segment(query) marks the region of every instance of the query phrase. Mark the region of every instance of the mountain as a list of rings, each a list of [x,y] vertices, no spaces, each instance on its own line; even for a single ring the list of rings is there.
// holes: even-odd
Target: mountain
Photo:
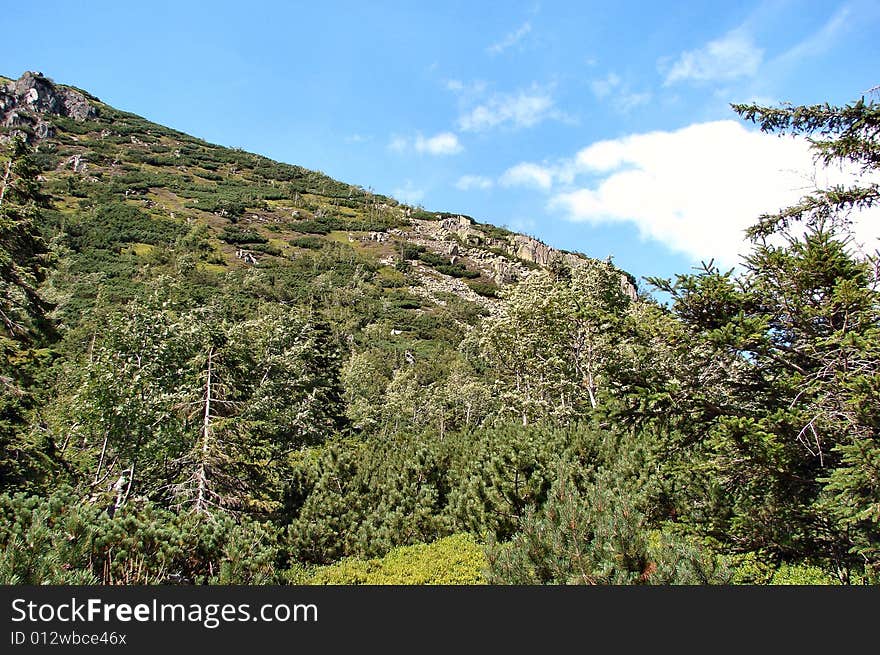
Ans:
[[[240,150],[217,146],[109,106],[87,92],[59,84],[36,72],[25,72],[17,81],[0,77],[0,139],[23,135],[35,148],[43,179],[59,218],[76,216],[87,223],[84,213],[101,221],[113,206],[114,221],[127,221],[127,227],[109,250],[145,264],[157,248],[169,247],[186,231],[202,227],[196,265],[203,271],[216,274],[248,267],[283,268],[300,258],[328,248],[357,257],[371,269],[371,282],[424,305],[424,309],[445,305],[450,293],[489,312],[496,309],[498,288],[519,281],[535,268],[587,261],[584,255],[557,250],[532,237],[483,223],[458,213],[426,211],[301,167],[281,163]],[[621,272],[621,285],[633,298],[636,292],[632,277]]]

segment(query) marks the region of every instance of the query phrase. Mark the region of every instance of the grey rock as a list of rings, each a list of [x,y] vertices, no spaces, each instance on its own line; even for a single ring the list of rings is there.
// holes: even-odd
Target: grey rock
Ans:
[[[39,120],[34,129],[34,135],[39,139],[53,138],[56,134],[56,130],[49,122]]]
[[[69,117],[79,122],[98,116],[98,111],[83,94],[72,89],[56,85],[41,73],[27,71],[19,79],[0,88],[0,123],[6,127],[24,128],[16,131],[22,133],[30,140],[46,139],[55,135],[55,129],[45,117],[53,115]]]
[[[580,265],[588,258],[584,255],[558,250],[533,237],[520,234],[512,234],[500,237],[490,237],[482,231],[475,228],[471,220],[464,216],[452,215],[437,221],[413,219],[410,231],[390,230],[394,236],[402,237],[417,245],[422,245],[434,252],[455,257],[457,261],[464,259],[474,268],[501,286],[514,283],[527,277],[530,272],[528,263],[546,267],[559,263],[572,267]],[[629,276],[621,272],[620,282],[622,291],[633,300],[637,297],[637,290]],[[461,295],[462,289],[456,287],[455,292]],[[485,298],[480,299],[481,304],[487,304]],[[505,252],[507,256],[499,255],[498,251]]]
[[[70,166],[73,171],[79,173],[87,171],[87,164],[85,158],[81,154],[77,154],[68,158],[66,162],[65,161],[65,166]]]

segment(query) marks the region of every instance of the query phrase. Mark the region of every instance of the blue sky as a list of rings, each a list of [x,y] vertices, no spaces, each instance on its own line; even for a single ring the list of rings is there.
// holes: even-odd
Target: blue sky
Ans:
[[[0,73],[13,77],[37,69],[55,80],[84,88],[112,105],[219,144],[241,148],[325,172],[334,177],[432,210],[459,212],[536,236],[555,246],[613,260],[636,275],[673,275],[711,258],[733,265],[742,249],[740,231],[758,215],[796,199],[814,180],[804,143],[762,135],[738,121],[729,102],[846,103],[880,83],[880,4],[873,1],[643,2],[444,2],[276,2],[8,3],[1,13]],[[845,174],[822,171],[820,181]]]

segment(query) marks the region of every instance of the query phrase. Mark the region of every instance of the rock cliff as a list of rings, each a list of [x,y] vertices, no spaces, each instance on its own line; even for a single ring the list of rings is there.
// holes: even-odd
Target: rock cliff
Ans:
[[[47,114],[67,117],[80,122],[96,117],[99,111],[84,94],[69,88],[57,85],[40,73],[27,71],[19,79],[0,86],[0,124],[9,129],[4,138],[21,136],[30,141],[53,137],[55,130],[51,123],[44,118]]]

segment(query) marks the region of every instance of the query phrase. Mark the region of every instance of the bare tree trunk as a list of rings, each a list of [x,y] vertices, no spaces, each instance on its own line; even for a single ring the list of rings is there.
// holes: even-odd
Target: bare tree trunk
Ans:
[[[7,162],[2,184],[2,187],[0,187],[0,205],[1,207],[4,198],[8,183],[9,178],[11,173],[12,160]]]
[[[134,464],[127,470],[128,475],[126,478],[126,471],[123,471],[119,478],[113,486],[113,490],[115,493],[115,499],[113,505],[109,507],[107,511],[111,517],[123,506],[127,499],[132,486],[134,471]]]
[[[135,467],[133,462],[130,468],[126,490],[123,494],[117,496],[115,508],[117,510],[126,502],[130,492],[132,485],[133,481],[134,469]]]
[[[102,449],[97,468],[95,474],[93,482],[93,486],[98,484],[101,470],[104,460],[109,436],[109,432],[105,432],[105,437],[103,442]]]
[[[202,445],[200,458],[196,477],[198,489],[195,509],[196,513],[207,512],[207,461],[210,450],[211,424],[212,380],[212,372],[213,345],[209,350],[207,364],[207,373],[202,431],[201,436]]]
[[[588,374],[588,380],[587,389],[591,405],[594,410],[597,406],[597,401],[594,394],[594,380],[593,375],[591,370]]]

